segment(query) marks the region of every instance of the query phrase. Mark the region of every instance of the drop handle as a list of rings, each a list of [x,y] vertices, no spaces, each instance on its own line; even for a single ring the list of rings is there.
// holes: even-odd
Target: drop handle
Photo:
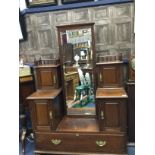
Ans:
[[[56,76],[54,74],[53,79],[53,83],[56,84]]]
[[[62,141],[63,140],[57,139],[52,139],[51,142],[55,145],[59,145]]]
[[[102,82],[102,74],[100,72],[99,77],[99,81]]]
[[[97,142],[96,140],[96,144],[101,147],[105,146],[107,143],[106,141],[102,141],[98,140]]]
[[[100,116],[101,114],[101,118],[103,121],[104,117],[104,112],[102,110],[101,112]]]
[[[53,119],[53,115],[51,110],[49,113],[50,120],[51,119]]]

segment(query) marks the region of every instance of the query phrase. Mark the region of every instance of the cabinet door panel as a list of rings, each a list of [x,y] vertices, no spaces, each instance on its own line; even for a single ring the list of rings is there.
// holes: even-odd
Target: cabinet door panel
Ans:
[[[98,78],[97,85],[98,83],[98,88],[111,87],[122,87],[123,83],[123,67],[122,69],[123,65],[122,67],[123,64],[101,64],[97,66],[98,70]]]
[[[103,81],[104,85],[113,85],[117,83],[117,71],[115,67],[106,67],[108,68],[103,68]]]
[[[31,116],[33,128],[34,130],[43,131],[50,131],[51,129],[51,122],[49,114],[50,116],[50,109],[51,109],[47,100],[36,100],[31,102],[30,101]]]
[[[106,66],[108,67],[104,67],[102,70],[103,81],[103,85],[106,87],[107,85],[107,87],[112,86],[119,86],[121,83],[121,79],[120,68],[119,66],[115,67],[117,66]]]
[[[44,71],[44,70],[40,72],[41,80],[42,85],[45,86],[52,86],[54,82],[53,79],[53,75],[51,71]]]
[[[40,103],[35,105],[36,109],[36,112],[37,124],[40,125],[46,126],[49,125],[49,119],[48,112],[48,108],[46,103]]]
[[[107,100],[102,99],[101,100],[97,100],[97,107],[98,111],[97,116],[98,116],[100,129],[101,131],[105,130],[110,131],[114,130],[117,131],[126,131],[126,100],[120,99],[105,99]]]
[[[107,127],[119,127],[119,123],[120,125],[119,120],[119,104],[117,103],[105,103],[105,120],[106,118],[105,125]]]
[[[59,71],[56,70],[58,69],[52,68],[53,69],[49,68],[38,68],[40,69],[36,69],[36,84],[38,89],[44,89],[44,90],[56,88],[56,89],[59,88],[60,84],[60,82],[61,80],[57,78],[60,78],[59,74],[60,75]]]

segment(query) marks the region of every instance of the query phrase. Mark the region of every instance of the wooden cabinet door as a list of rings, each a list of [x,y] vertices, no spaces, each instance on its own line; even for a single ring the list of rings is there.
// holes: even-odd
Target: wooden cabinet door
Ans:
[[[48,89],[57,88],[55,89],[59,88],[60,84],[59,85],[60,81],[58,78],[60,78],[60,74],[58,74],[57,68],[39,68],[37,69],[36,70],[36,80],[37,84],[36,84],[38,89]]]
[[[98,101],[98,115],[100,127],[101,130],[105,130],[109,131],[115,129],[113,130],[120,131],[126,131],[126,105],[125,101],[117,100],[102,100]]]
[[[123,81],[122,64],[108,64],[104,65],[98,65],[98,76],[97,74],[98,78],[98,86],[99,88],[108,87],[119,87],[123,85]]]
[[[32,121],[33,129],[39,131],[49,131],[51,130],[52,118],[52,110],[50,105],[49,100],[35,100],[31,101],[29,105],[30,105],[31,117]]]

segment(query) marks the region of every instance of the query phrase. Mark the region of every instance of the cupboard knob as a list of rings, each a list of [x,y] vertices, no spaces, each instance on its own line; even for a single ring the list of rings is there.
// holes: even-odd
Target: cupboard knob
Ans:
[[[61,143],[61,140],[59,139],[52,139],[51,142],[55,145],[57,145]]]
[[[96,141],[96,144],[101,147],[106,145],[107,142],[105,141]]]

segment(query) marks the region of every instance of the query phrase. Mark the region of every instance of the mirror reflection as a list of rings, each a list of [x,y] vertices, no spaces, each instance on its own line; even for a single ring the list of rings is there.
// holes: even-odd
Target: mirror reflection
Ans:
[[[93,62],[92,40],[91,28],[84,28],[80,29],[71,29],[60,33],[61,37],[62,49],[63,71],[64,75],[65,94],[66,98],[67,113],[70,114],[77,114],[94,115],[95,113],[95,104],[94,93],[93,70],[93,66],[92,62]]]

